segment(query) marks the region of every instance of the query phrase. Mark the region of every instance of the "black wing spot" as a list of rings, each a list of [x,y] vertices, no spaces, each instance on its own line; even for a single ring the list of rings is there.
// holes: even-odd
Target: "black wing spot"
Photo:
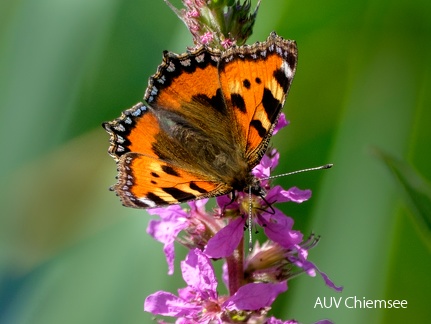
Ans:
[[[223,98],[222,92],[220,88],[218,88],[215,95],[211,97],[211,98],[204,94],[199,94],[192,96],[192,100],[200,103],[205,106],[209,106],[213,108],[214,110],[219,112],[222,113],[226,113],[226,109],[225,104]]]
[[[180,202],[193,199],[197,197],[194,195],[176,188],[172,187],[164,187],[166,188],[162,188],[162,190],[170,195],[178,201]]]
[[[259,136],[262,138],[266,135],[267,131],[263,126],[260,120],[252,120],[250,124],[250,126],[255,128],[257,131]]]
[[[175,169],[171,167],[166,165],[162,165],[162,169],[165,173],[170,175],[179,177],[180,175]]]
[[[251,85],[250,81],[248,79],[244,79],[243,82],[243,86],[248,89],[250,89]]]
[[[151,192],[149,192],[145,198],[153,202],[157,205],[167,205],[168,203],[168,202],[164,200],[157,195]]]
[[[289,80],[284,72],[280,69],[277,69],[279,70],[274,71],[273,75],[277,82],[282,88],[284,92],[286,92],[289,84]]]
[[[231,94],[231,99],[233,106],[237,107],[242,113],[246,113],[246,107],[245,102],[242,96],[239,94],[233,93],[235,94]]]
[[[208,191],[200,187],[194,182],[190,182],[190,183],[189,187],[193,190],[198,191],[200,193],[207,193]]]
[[[270,90],[266,88],[264,88],[264,92],[262,100],[262,103],[267,115],[270,122],[274,123],[280,109],[281,103],[278,99],[275,98]]]
[[[296,65],[297,59],[292,53],[288,53],[287,57],[285,58],[290,68],[291,67],[295,67]]]
[[[151,172],[151,175],[154,177],[159,178],[160,176],[155,172]]]
[[[257,84],[261,84],[262,81],[261,80],[258,76],[257,78],[256,76],[255,81]]]

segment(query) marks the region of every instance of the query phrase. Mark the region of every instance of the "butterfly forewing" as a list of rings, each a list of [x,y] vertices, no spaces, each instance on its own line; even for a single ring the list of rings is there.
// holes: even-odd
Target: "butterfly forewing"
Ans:
[[[297,53],[296,45],[294,41],[285,40],[273,33],[266,42],[249,46],[235,47],[226,51],[222,55],[219,66],[220,82],[225,96],[228,109],[234,113],[234,120],[236,120],[238,132],[238,138],[243,148],[250,167],[254,167],[260,160],[266,149],[274,127],[282,108],[296,69]]]
[[[162,160],[167,160],[187,170],[201,174],[206,178],[210,178],[221,182],[224,174],[230,172],[225,168],[230,165],[226,161],[231,160],[236,162],[241,159],[240,148],[232,127],[232,116],[226,106],[220,86],[217,66],[220,58],[220,52],[209,48],[201,47],[186,54],[178,55],[173,53],[165,52],[163,61],[156,74],[150,79],[145,98],[157,117],[162,131],[153,145]]]
[[[145,154],[156,158],[157,156],[152,149],[152,143],[156,142],[156,137],[160,130],[157,118],[143,103],[139,103],[131,108],[123,112],[121,116],[113,121],[104,123],[103,126],[111,136],[110,140],[111,144],[108,153],[118,162],[121,156],[129,152],[145,152]]]
[[[117,182],[113,187],[125,206],[140,208],[148,208],[178,203],[190,200],[213,196],[229,192],[231,189],[209,174],[203,174],[199,168],[194,169],[189,166],[195,157],[180,154],[184,143],[179,138],[171,138],[161,127],[164,121],[156,117],[152,108],[139,103],[132,108],[127,110],[116,120],[104,124],[105,129],[111,134],[111,144],[109,152],[117,161],[118,171]]]

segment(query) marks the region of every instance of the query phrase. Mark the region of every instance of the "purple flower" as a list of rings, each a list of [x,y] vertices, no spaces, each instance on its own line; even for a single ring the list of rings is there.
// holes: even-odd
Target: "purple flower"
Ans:
[[[278,120],[273,132],[273,135],[275,135],[278,131],[286,126],[290,123],[286,118],[284,113],[281,113]]]
[[[207,32],[201,36],[200,37],[200,43],[203,44],[207,44],[211,42],[212,42],[214,37],[212,33],[208,32]]]
[[[169,268],[168,273],[172,274],[174,270],[174,243],[175,239],[180,232],[189,226],[190,222],[190,216],[178,205],[173,205],[165,208],[159,208],[149,209],[148,212],[153,215],[156,214],[160,216],[161,220],[151,220],[147,229],[147,233],[157,240],[164,244],[164,251]]]
[[[343,288],[344,287],[335,285],[333,282],[324,272],[320,271],[316,265],[310,261],[307,260],[308,253],[308,249],[316,245],[318,241],[313,239],[315,238],[311,238],[301,246],[298,245],[295,247],[296,253],[292,253],[288,258],[291,263],[296,265],[297,267],[302,268],[304,272],[313,277],[316,275],[316,272],[320,274],[324,280],[326,285],[338,292],[342,292]]]
[[[267,241],[260,245],[257,241],[252,251],[245,260],[244,269],[245,277],[249,282],[258,281],[272,282],[282,280],[289,280],[304,272],[313,277],[318,273],[322,276],[327,286],[338,292],[342,291],[343,288],[336,285],[333,282],[325,273],[321,271],[311,262],[307,260],[308,254],[308,250],[316,246],[319,239],[312,235],[307,239],[299,244],[294,245],[289,248],[286,248],[272,241]],[[299,270],[293,268],[293,266],[297,267]]]
[[[236,43],[236,41],[232,39],[228,38],[224,38],[226,39],[221,40],[221,44],[224,49],[227,49],[235,45]]]
[[[336,286],[325,273],[319,270],[315,264],[308,260],[308,250],[314,247],[318,241],[312,234],[308,240],[303,240],[303,233],[293,229],[294,220],[274,207],[275,203],[290,202],[301,203],[311,198],[311,190],[299,190],[296,186],[286,190],[279,186],[271,186],[270,175],[279,162],[279,154],[276,149],[269,149],[251,173],[257,179],[262,190],[262,195],[250,195],[245,192],[235,192],[235,194],[216,197],[218,207],[211,212],[206,211],[207,199],[189,202],[187,210],[176,205],[165,208],[151,209],[150,214],[160,214],[161,219],[151,221],[147,232],[164,244],[164,250],[169,268],[169,274],[173,274],[174,242],[178,242],[191,249],[185,261],[181,262],[181,271],[187,287],[178,290],[178,295],[163,291],[156,292],[146,299],[144,309],[156,315],[176,317],[176,323],[215,323],[250,322],[276,324],[299,324],[294,320],[285,321],[272,317],[268,318],[267,313],[276,297],[287,289],[287,281],[302,273],[314,276],[319,273],[328,287],[340,292],[343,287]],[[250,226],[262,228],[269,240],[260,245],[257,241],[253,250],[246,256],[244,252],[244,229]],[[220,296],[217,291],[218,282],[210,259],[227,258],[223,270],[223,280],[230,292],[230,296]],[[283,114],[279,119],[275,132],[288,124]],[[331,324],[327,319],[315,324]],[[248,223],[251,207],[251,224]],[[193,3],[198,0],[191,0],[187,3]],[[210,33],[205,36],[211,38]]]
[[[210,215],[204,210],[208,199],[189,202],[190,211],[186,211],[179,205],[172,205],[165,208],[154,208],[147,211],[152,215],[159,215],[161,220],[151,220],[146,231],[154,238],[165,245],[163,249],[168,265],[168,274],[173,274],[174,270],[174,242],[176,241],[189,248],[204,248],[208,241],[224,224],[221,220],[217,219]],[[180,232],[184,235],[179,236]]]
[[[300,203],[308,199],[311,195],[311,190],[301,190],[295,187],[285,190],[278,186],[269,190],[265,198],[266,202],[260,197],[253,197],[252,203],[253,209],[253,221],[264,229],[265,234],[272,240],[284,247],[289,248],[302,241],[302,234],[298,231],[292,229],[294,223],[292,218],[286,216],[279,210],[271,206],[269,211],[267,203],[284,202],[290,201]],[[231,220],[228,225],[216,233],[209,241],[205,249],[205,253],[213,258],[219,258],[226,257],[232,254],[234,250],[238,245],[244,234],[244,230],[248,218],[249,198],[247,194],[239,192],[236,203],[230,203],[231,199],[227,196],[223,196],[217,197],[218,206],[224,206],[224,209],[236,210],[239,216]]]
[[[272,149],[267,152],[262,158],[258,165],[253,168],[252,173],[256,178],[260,179],[260,185],[265,188],[269,190],[269,182],[268,178],[270,177],[272,171],[278,166],[279,160],[280,155],[276,149]]]
[[[156,315],[170,316],[180,319],[179,323],[223,323],[230,319],[240,316],[246,316],[246,318],[261,317],[265,314],[261,312],[268,308],[279,294],[287,290],[287,283],[284,281],[277,283],[252,283],[242,286],[236,293],[229,297],[225,296],[219,296],[217,292],[217,287],[218,283],[210,260],[204,253],[197,249],[194,249],[189,252],[185,261],[181,263],[182,274],[184,279],[188,286],[178,291],[178,297],[169,292],[161,291],[157,292],[147,297],[143,309]]]

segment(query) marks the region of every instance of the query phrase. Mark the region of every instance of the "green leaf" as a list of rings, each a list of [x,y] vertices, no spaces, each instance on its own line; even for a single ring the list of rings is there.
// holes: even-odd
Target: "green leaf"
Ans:
[[[429,249],[431,249],[431,185],[407,163],[398,159],[376,148],[373,150],[377,155],[386,165],[399,184],[399,188],[402,190],[410,212],[409,214],[420,236]]]

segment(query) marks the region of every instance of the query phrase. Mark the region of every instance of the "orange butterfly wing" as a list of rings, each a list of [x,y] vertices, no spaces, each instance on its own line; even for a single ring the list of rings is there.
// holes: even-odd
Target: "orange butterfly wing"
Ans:
[[[205,197],[210,192],[214,192],[219,184],[213,182],[205,181],[198,177],[168,163],[140,153],[128,153],[121,157],[119,163],[119,171],[118,182],[115,186],[115,189],[119,194],[124,205],[133,207],[144,208],[149,208],[178,203]]]
[[[297,47],[294,41],[285,40],[274,33],[272,33],[266,42],[229,49],[222,54],[219,66],[220,81],[228,108],[234,112],[237,126],[240,130],[238,136],[245,151],[249,165],[253,167],[258,163],[265,152],[280,113],[283,106],[296,70],[297,60]]]
[[[125,206],[140,208],[148,208],[172,204],[205,197],[209,192],[217,192],[224,193],[223,186],[214,181],[206,181],[203,176],[188,172],[175,164],[162,160],[155,149],[154,145],[163,131],[160,128],[159,121],[151,109],[139,103],[133,107],[123,112],[121,116],[115,120],[104,124],[105,128],[111,136],[109,152],[117,162],[118,171],[117,182],[112,188],[120,197]]]

